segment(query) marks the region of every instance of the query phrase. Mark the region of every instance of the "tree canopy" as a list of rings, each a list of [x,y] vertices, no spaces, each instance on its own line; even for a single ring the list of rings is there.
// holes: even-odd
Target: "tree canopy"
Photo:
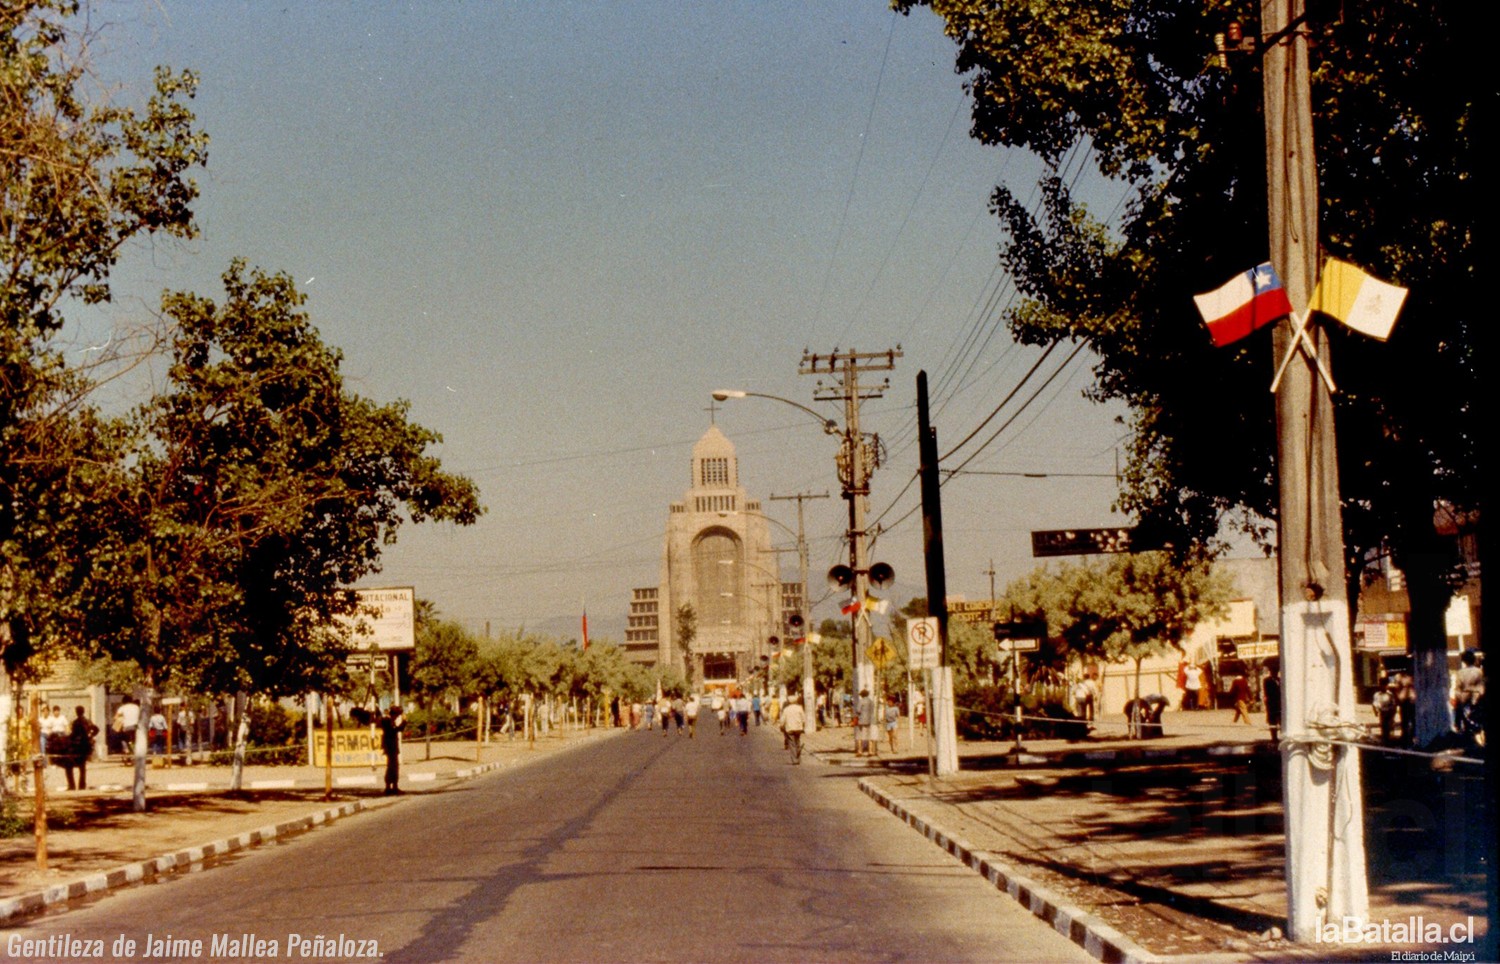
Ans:
[[[76,561],[85,550],[93,520],[83,511],[92,474],[112,441],[97,416],[83,404],[88,382],[67,360],[55,341],[68,304],[104,302],[110,298],[110,274],[127,244],[142,237],[191,238],[196,232],[190,208],[198,189],[189,172],[206,163],[208,139],[186,106],[197,86],[194,74],[158,68],[152,94],[140,109],[89,101],[87,45],[74,0],[14,0],[0,6],[0,624],[7,638],[0,644],[6,669],[21,671],[34,652],[33,635],[47,635],[54,616],[69,611],[69,595],[78,587]]]
[[[1091,398],[1128,404],[1131,441],[1118,507],[1182,544],[1213,546],[1227,525],[1269,542],[1278,507],[1274,406],[1267,391],[1277,362],[1264,335],[1214,349],[1190,298],[1267,259],[1265,146],[1258,50],[1215,57],[1214,35],[1237,19],[1255,48],[1258,6],[1248,0],[1109,0],[896,0],[899,11],[925,5],[941,16],[958,47],[956,65],[974,99],[972,135],[983,142],[1031,149],[1052,165],[1037,211],[1020,202],[1025,193],[998,186],[992,208],[1009,232],[1000,256],[1026,298],[1005,320],[1021,342],[1085,341],[1096,357]],[[1478,102],[1494,98],[1494,84],[1480,79],[1465,46],[1482,33],[1473,5],[1397,1],[1362,5],[1311,4],[1312,88],[1322,250],[1411,291],[1388,343],[1329,324],[1335,369],[1339,472],[1350,581],[1371,556],[1387,554],[1408,574],[1415,645],[1443,648],[1442,607],[1458,571],[1455,547],[1434,532],[1435,511],[1472,519],[1480,504],[1478,298],[1474,229],[1482,208],[1472,122]],[[1076,171],[1091,163],[1096,173],[1128,188],[1130,200],[1119,223],[1087,208]]]

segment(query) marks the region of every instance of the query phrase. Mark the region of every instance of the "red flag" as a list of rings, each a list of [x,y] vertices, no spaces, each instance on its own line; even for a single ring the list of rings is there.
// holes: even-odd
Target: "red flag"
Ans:
[[[589,647],[588,626],[586,608],[584,608],[582,616],[582,649],[585,650]]]
[[[841,613],[847,615],[851,615],[859,611],[861,607],[861,601],[857,598],[852,600],[841,609]]]

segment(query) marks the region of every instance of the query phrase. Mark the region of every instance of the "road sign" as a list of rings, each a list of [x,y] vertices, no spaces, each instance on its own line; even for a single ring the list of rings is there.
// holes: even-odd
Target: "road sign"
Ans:
[[[1003,639],[996,641],[1000,653],[1005,654],[1016,652],[1024,652],[1035,651],[1039,649],[1039,640],[1035,638],[1027,638],[1023,639]]]
[[[871,663],[878,667],[883,667],[898,655],[895,650],[885,637],[877,637],[871,643],[867,651],[867,655]]]
[[[389,671],[389,656],[383,653],[376,654],[362,652],[360,653],[351,653],[346,656],[346,665],[350,670],[369,671],[373,668],[376,671]]]
[[[909,665],[912,670],[930,669],[938,667],[940,658],[940,644],[938,626],[938,620],[934,617],[911,620],[908,624]]]

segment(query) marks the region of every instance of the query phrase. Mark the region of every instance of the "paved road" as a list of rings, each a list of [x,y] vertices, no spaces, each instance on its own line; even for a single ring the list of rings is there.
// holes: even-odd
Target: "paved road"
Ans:
[[[271,958],[270,940],[278,960],[349,960],[376,946],[387,961],[651,961],[1088,960],[1075,947],[865,798],[855,788],[856,771],[809,762],[791,767],[770,728],[722,737],[712,728],[694,740],[652,732],[624,733],[512,772],[500,772],[244,855],[212,870],[106,896],[86,907],[31,922],[0,934],[0,959],[79,959],[56,945],[15,943],[61,937],[97,942],[108,959]],[[148,948],[148,936],[182,943]],[[135,940],[134,954],[116,940]]]

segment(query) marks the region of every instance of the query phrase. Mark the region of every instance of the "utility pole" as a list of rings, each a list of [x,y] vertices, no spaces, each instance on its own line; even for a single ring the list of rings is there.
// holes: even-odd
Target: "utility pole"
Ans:
[[[770,495],[771,501],[786,501],[795,500],[797,504],[797,547],[801,590],[799,602],[799,615],[802,619],[804,638],[802,643],[803,657],[802,704],[807,713],[806,732],[816,732],[814,665],[812,645],[809,639],[811,632],[808,592],[808,554],[804,521],[804,501],[812,499],[825,499],[830,497],[828,491],[820,494],[802,493],[786,496]]]
[[[1341,725],[1355,720],[1354,679],[1331,396],[1313,361],[1330,370],[1328,339],[1317,325],[1307,327],[1316,358],[1288,367],[1276,396],[1279,492],[1278,535],[1281,612],[1280,652],[1283,677],[1283,757],[1289,937],[1301,943],[1317,939],[1319,924],[1366,919],[1368,911],[1359,751],[1327,742],[1341,736]],[[1293,350],[1299,318],[1304,318],[1318,271],[1317,177],[1314,160],[1307,32],[1303,0],[1262,0],[1263,64],[1271,261],[1281,276],[1295,314],[1277,325],[1272,340],[1277,361]]]
[[[838,376],[839,382],[826,387],[819,380],[814,396],[819,401],[835,400],[844,402],[845,428],[837,463],[844,498],[849,502],[849,539],[854,598],[862,604],[867,595],[870,568],[866,557],[867,535],[865,528],[870,476],[879,464],[878,437],[863,434],[860,427],[860,404],[864,399],[881,397],[889,384],[888,378],[875,387],[861,385],[860,375],[866,372],[893,370],[896,358],[903,356],[899,347],[885,352],[863,353],[851,350],[841,353],[836,349],[830,355],[804,354],[798,374],[822,374]],[[854,693],[872,687],[874,671],[867,658],[870,632],[869,618],[861,610],[853,615],[853,637]]]
[[[931,425],[926,371],[922,370],[917,375],[919,470],[923,525],[923,547],[929,614],[938,624],[939,666],[930,671],[930,698],[927,705],[929,744],[933,749],[931,771],[933,775],[943,776],[958,772],[959,766],[956,744],[956,725],[953,700],[952,671],[948,656],[948,616],[940,490],[939,459],[936,429]]]

